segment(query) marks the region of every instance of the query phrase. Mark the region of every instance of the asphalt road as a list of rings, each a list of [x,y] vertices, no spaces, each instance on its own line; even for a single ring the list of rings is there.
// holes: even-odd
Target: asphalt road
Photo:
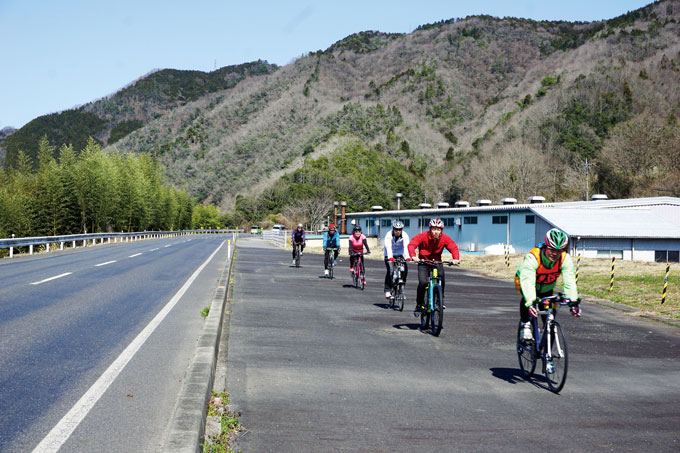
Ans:
[[[402,313],[386,309],[382,292],[384,263],[367,260],[368,285],[364,292],[351,288],[346,256],[338,267],[335,281],[323,278],[322,256],[303,255],[301,268],[290,267],[291,253],[254,239],[238,241],[228,361],[227,387],[234,408],[241,411],[245,430],[237,439],[236,448],[245,452],[362,451],[609,451],[679,451],[680,442],[680,331],[676,328],[630,316],[619,311],[585,302],[583,318],[570,318],[564,310],[558,317],[566,331],[570,355],[569,375],[564,390],[558,395],[549,392],[541,379],[528,381],[521,378],[514,345],[518,320],[518,296],[512,284],[484,278],[459,269],[447,269],[446,310],[442,335],[437,338],[418,330],[418,320],[411,315],[417,279],[413,266],[407,283],[408,305]]]
[[[223,242],[223,236],[202,236],[150,240],[131,243],[104,245],[83,249],[0,261],[0,452],[31,451],[62,418],[132,341],[165,306],[189,278]],[[103,394],[61,448],[61,452],[105,451],[116,452],[148,452],[160,449],[182,385],[182,379],[193,356],[204,321],[199,312],[210,302],[226,257],[226,246],[222,246],[191,286]]]

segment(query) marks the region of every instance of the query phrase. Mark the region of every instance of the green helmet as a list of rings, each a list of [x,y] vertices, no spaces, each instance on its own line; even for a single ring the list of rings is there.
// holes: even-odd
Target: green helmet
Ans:
[[[562,251],[567,249],[569,241],[568,235],[564,232],[556,228],[554,228],[549,230],[546,234],[545,239],[545,245],[551,248]]]

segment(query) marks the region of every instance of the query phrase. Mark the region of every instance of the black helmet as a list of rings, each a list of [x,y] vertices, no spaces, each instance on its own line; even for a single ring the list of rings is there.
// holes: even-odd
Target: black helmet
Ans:
[[[361,226],[357,225],[356,224],[353,228],[353,232],[357,232],[357,231],[361,232],[362,230]]]

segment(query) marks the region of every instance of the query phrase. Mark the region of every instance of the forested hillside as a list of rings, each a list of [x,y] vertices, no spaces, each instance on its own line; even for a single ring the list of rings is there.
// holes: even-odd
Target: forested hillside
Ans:
[[[552,22],[478,16],[423,25],[408,35],[365,31],[347,37],[325,50],[314,51],[279,69],[260,61],[237,75],[238,83],[207,90],[200,84],[152,83],[157,97],[117,93],[118,99],[135,99],[117,106],[100,101],[82,110],[110,125],[113,117],[119,130],[108,128],[105,141],[101,132],[88,133],[109,146],[105,149],[147,154],[166,167],[168,180],[203,203],[212,203],[231,213],[231,223],[315,218],[314,206],[323,205],[327,214],[333,200],[346,200],[354,211],[368,209],[372,203],[394,208],[394,192],[407,193],[404,207],[415,207],[418,203],[486,198],[542,196],[555,201],[583,199],[587,193],[602,192],[612,197],[680,195],[680,0],[663,0],[611,20],[588,23]],[[87,118],[76,122],[82,128],[102,128]],[[142,79],[133,86],[142,89],[148,81]],[[21,135],[23,128],[4,141]],[[141,115],[148,108],[153,114]]]

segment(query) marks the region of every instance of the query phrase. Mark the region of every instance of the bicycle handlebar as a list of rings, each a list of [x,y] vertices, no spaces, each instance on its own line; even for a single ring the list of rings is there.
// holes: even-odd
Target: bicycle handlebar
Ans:
[[[439,264],[445,264],[449,266],[459,266],[459,263],[455,263],[452,261],[438,261],[425,259],[421,259],[417,262],[431,265],[435,266]]]

